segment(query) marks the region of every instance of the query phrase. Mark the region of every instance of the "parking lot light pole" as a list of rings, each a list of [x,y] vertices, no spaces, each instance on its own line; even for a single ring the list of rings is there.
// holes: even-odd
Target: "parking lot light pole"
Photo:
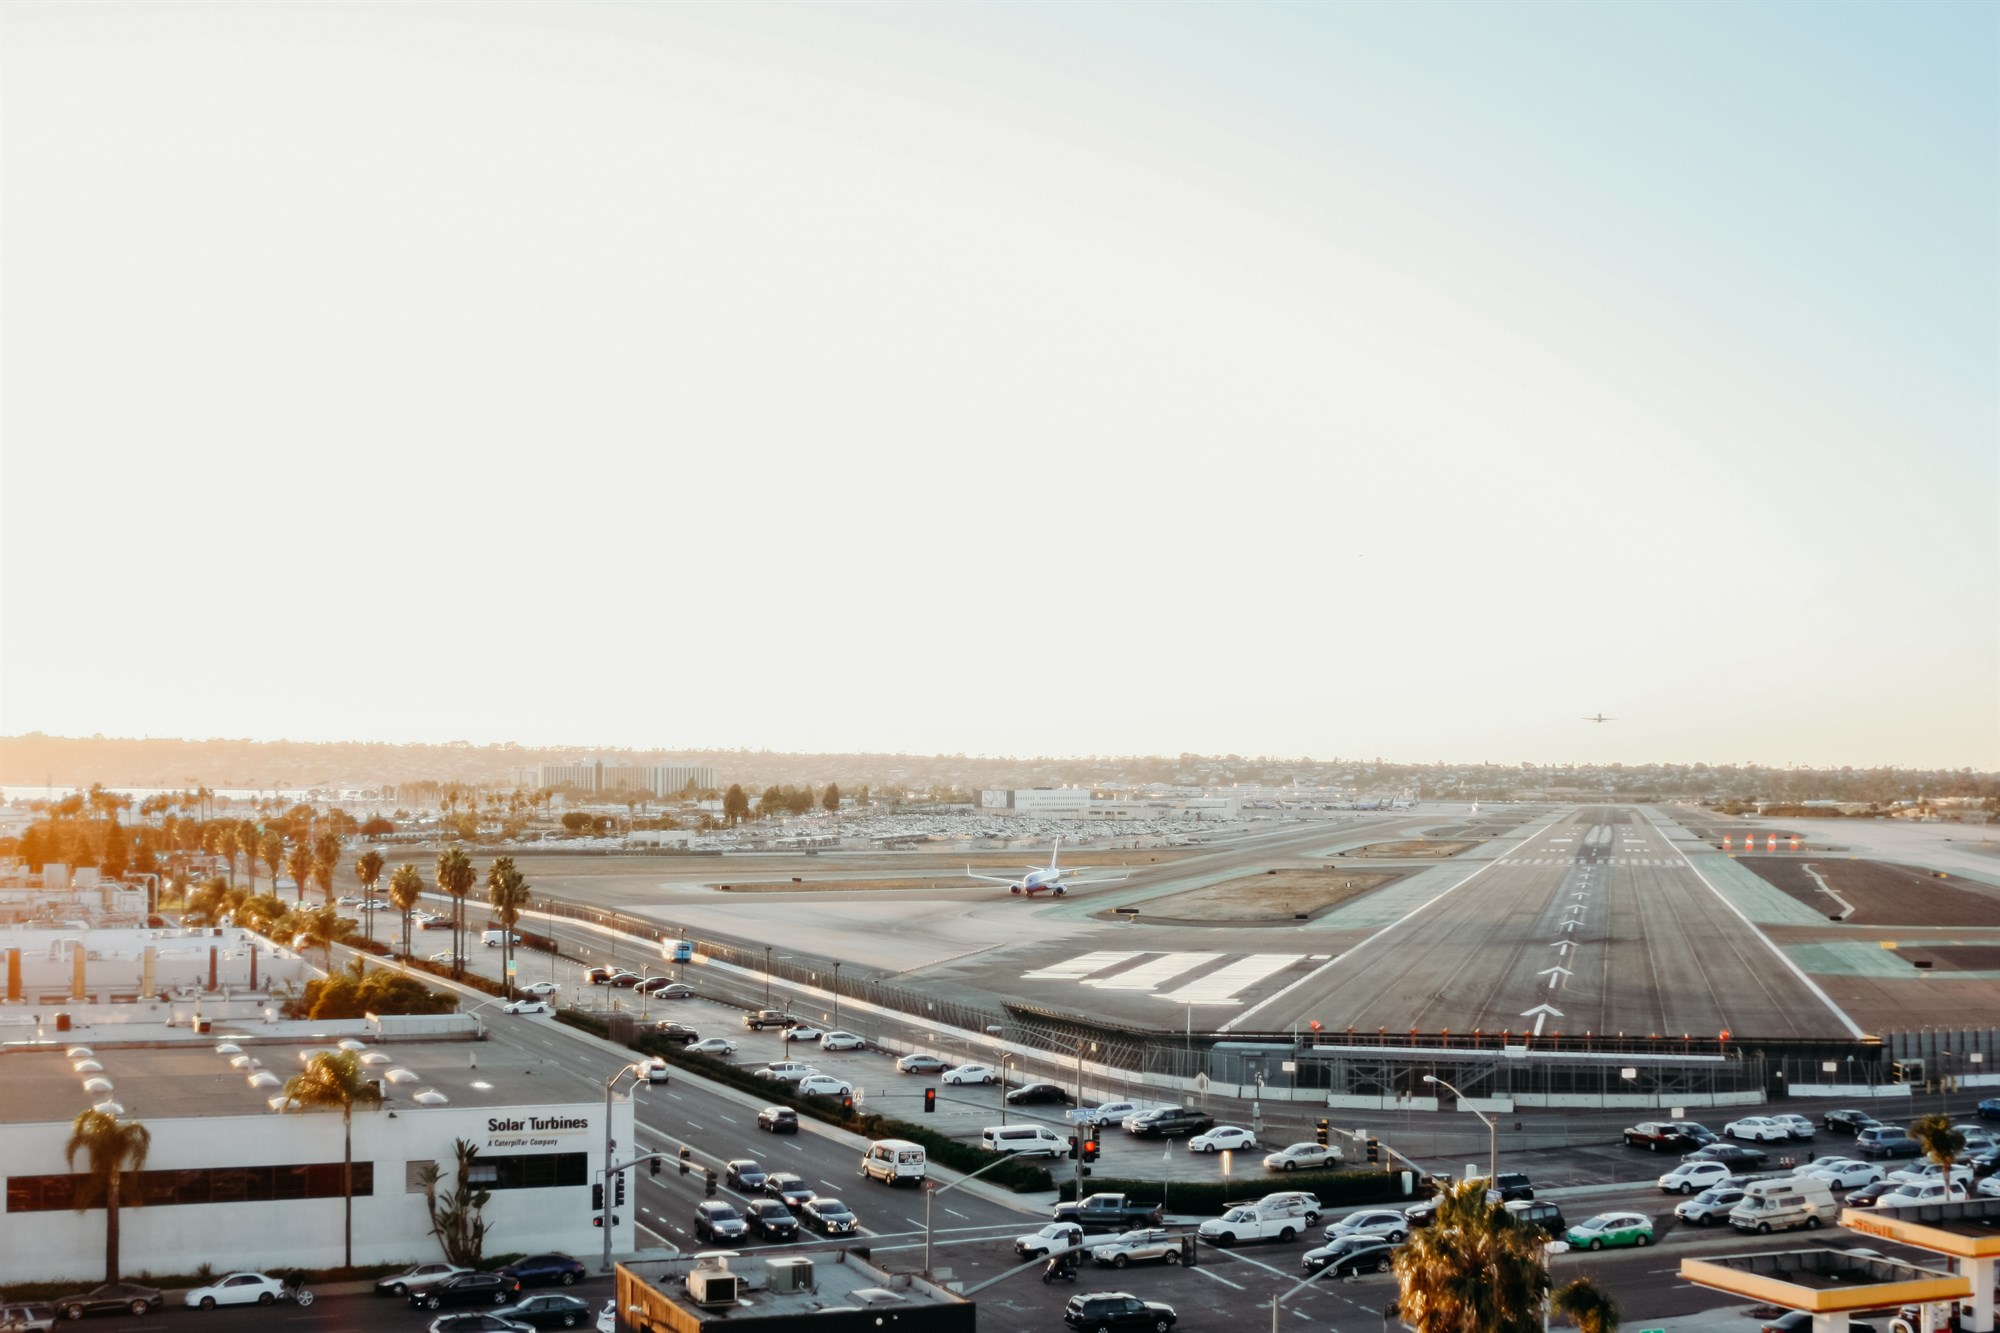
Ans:
[[[628,1074],[636,1076],[644,1072],[644,1066],[636,1062],[624,1066],[612,1074],[605,1083],[604,1169],[602,1173],[604,1194],[603,1229],[604,1233],[601,1272],[607,1274],[612,1271],[611,1248],[614,1215],[613,1204],[614,1192],[610,1169],[615,1149],[615,1141],[612,1134],[612,1107],[614,1091],[619,1081]]]
[[[832,990],[833,996],[832,1026],[836,1029],[840,1027],[839,1012],[840,997],[839,982],[839,974],[842,963],[840,959],[832,962],[833,982]]]
[[[1475,1108],[1463,1105],[1469,1098],[1455,1086],[1433,1074],[1426,1074],[1422,1077],[1424,1082],[1442,1086],[1452,1093],[1461,1103],[1461,1109],[1471,1111],[1489,1128],[1489,1188],[1497,1189],[1497,1122]]]

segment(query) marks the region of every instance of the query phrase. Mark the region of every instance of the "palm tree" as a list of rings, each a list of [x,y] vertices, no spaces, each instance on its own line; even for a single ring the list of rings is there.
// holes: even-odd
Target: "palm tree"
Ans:
[[[513,999],[513,974],[511,968],[513,929],[531,896],[530,888],[511,857],[499,857],[490,866],[486,881],[490,901],[502,925],[503,977],[508,999]]]
[[[311,848],[303,840],[291,844],[286,853],[286,867],[295,881],[295,902],[302,905],[304,889],[311,876],[314,862]]]
[[[313,873],[321,888],[324,898],[331,903],[333,897],[333,881],[341,849],[339,837],[330,831],[316,837],[313,846]]]
[[[391,878],[389,892],[391,903],[401,913],[404,957],[406,961],[410,955],[410,913],[422,898],[423,884],[420,874],[412,863],[403,863],[396,868]]]
[[[371,849],[356,860],[354,867],[356,876],[363,889],[364,909],[368,938],[372,941],[373,904],[376,885],[386,864],[385,859],[379,850]]]
[[[303,1071],[285,1084],[286,1108],[340,1107],[343,1121],[344,1153],[343,1175],[345,1266],[352,1269],[352,1152],[351,1119],[354,1105],[375,1106],[382,1101],[380,1088],[365,1077],[356,1052],[341,1050],[314,1053]]]
[[[1577,1279],[1555,1291],[1550,1303],[1553,1312],[1565,1316],[1583,1333],[1617,1333],[1620,1322],[1619,1308],[1611,1295],[1587,1279]]]
[[[1950,1199],[1953,1192],[1951,1177],[1953,1165],[1963,1152],[1965,1144],[1964,1134],[1953,1128],[1949,1117],[1940,1113],[1930,1113],[1920,1117],[1908,1127],[1908,1135],[1919,1142],[1928,1157],[1939,1165],[1946,1185],[1946,1198]]]
[[[438,854],[435,876],[438,887],[453,898],[453,955],[452,976],[455,981],[462,978],[463,945],[462,941],[464,900],[475,880],[475,872],[471,862],[462,848],[455,844]]]
[[[115,1116],[93,1109],[82,1112],[75,1118],[65,1152],[66,1160],[73,1170],[77,1153],[85,1152],[90,1167],[75,1193],[74,1203],[79,1213],[101,1196],[107,1211],[106,1283],[119,1282],[119,1213],[124,1172],[142,1170],[150,1147],[150,1132],[138,1122],[120,1123]]]
[[[1499,1204],[1486,1201],[1486,1181],[1472,1180],[1453,1186],[1442,1196],[1432,1224],[1416,1231],[1392,1261],[1401,1284],[1401,1315],[1419,1333],[1540,1333],[1542,1300],[1551,1286],[1536,1233],[1521,1225]]]
[[[329,900],[312,910],[295,914],[293,919],[297,924],[299,933],[305,935],[307,948],[320,947],[323,957],[323,971],[330,973],[331,967],[330,955],[332,944],[339,941],[342,934],[337,906]]]
[[[255,875],[261,834],[255,822],[246,820],[238,823],[236,831],[236,846],[244,855],[247,883],[254,897]]]
[[[283,836],[274,831],[269,831],[262,836],[257,848],[271,875],[275,894],[277,874],[284,864],[285,844]]]

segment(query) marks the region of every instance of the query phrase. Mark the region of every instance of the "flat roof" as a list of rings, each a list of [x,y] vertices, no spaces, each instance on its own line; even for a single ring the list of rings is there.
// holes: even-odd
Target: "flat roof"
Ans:
[[[742,1255],[721,1261],[743,1281],[737,1305],[718,1310],[694,1304],[686,1289],[686,1278],[702,1261],[695,1257],[618,1264],[619,1271],[642,1283],[657,1297],[700,1319],[800,1317],[836,1310],[876,1310],[885,1313],[917,1307],[955,1307],[969,1304],[964,1297],[909,1274],[893,1275],[839,1249]],[[782,1291],[771,1290],[771,1266],[809,1260],[812,1280],[806,1290]]]
[[[109,1099],[122,1106],[127,1116],[150,1119],[271,1113],[284,1081],[301,1071],[305,1052],[336,1048],[341,1040],[363,1042],[364,1069],[382,1080],[386,1106],[407,1111],[423,1109],[418,1093],[439,1093],[451,1107],[509,1107],[597,1101],[603,1094],[602,1084],[503,1046],[473,1041],[367,1042],[361,1033],[324,1030],[352,1025],[305,1024],[292,1034],[185,1036],[174,1043],[121,1046],[114,1039],[95,1044],[90,1037],[110,1037],[101,1030],[73,1041],[11,1044],[0,1058],[0,1124],[67,1123],[79,1113]],[[108,1079],[110,1092],[88,1090],[86,1080]],[[73,1047],[90,1050],[89,1057],[70,1057]],[[267,1075],[266,1086],[252,1085],[253,1074]],[[102,1068],[78,1070],[86,1059]]]
[[[1860,1233],[1959,1258],[2000,1258],[2000,1198],[1979,1197],[1959,1202],[1926,1204],[1895,1208],[1843,1208],[1840,1225]]]
[[[1701,1259],[1683,1259],[1680,1268],[1682,1278],[1697,1285],[1795,1310],[1817,1313],[1853,1311],[1962,1298],[1971,1294],[1970,1278],[1923,1268],[1894,1259],[1863,1255],[1842,1249],[1816,1248]]]

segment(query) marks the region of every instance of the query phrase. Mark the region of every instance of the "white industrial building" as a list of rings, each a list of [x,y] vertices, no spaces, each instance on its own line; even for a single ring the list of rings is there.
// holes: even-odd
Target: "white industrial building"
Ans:
[[[1089,788],[1062,787],[1049,788],[981,790],[979,808],[982,813],[1057,818],[1084,818],[1092,797]]]
[[[713,789],[718,785],[714,766],[659,764],[646,766],[606,764],[598,759],[571,765],[541,765],[534,773],[534,785],[544,788],[567,787],[594,793],[608,794],[619,791],[644,791],[661,798],[677,796],[691,784],[699,789]]]
[[[1234,819],[1240,814],[1241,803],[1235,795],[1211,796],[1168,796],[1154,795],[1120,798],[1095,798],[1087,787],[981,790],[979,808],[981,814],[1061,819],[1065,818],[1121,821],[1175,819]]]

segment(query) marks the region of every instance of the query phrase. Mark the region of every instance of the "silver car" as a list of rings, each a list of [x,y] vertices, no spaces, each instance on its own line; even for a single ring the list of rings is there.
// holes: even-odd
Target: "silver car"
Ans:
[[[1329,1243],[1350,1236],[1377,1236],[1397,1243],[1408,1235],[1410,1223],[1403,1213],[1388,1209],[1362,1209],[1351,1213],[1326,1229],[1325,1236]]]
[[[1152,1228],[1125,1232],[1113,1240],[1091,1247],[1091,1257],[1096,1263],[1123,1269],[1132,1263],[1149,1262],[1163,1262],[1172,1266],[1181,1260],[1183,1243],[1179,1236],[1165,1229]]]

